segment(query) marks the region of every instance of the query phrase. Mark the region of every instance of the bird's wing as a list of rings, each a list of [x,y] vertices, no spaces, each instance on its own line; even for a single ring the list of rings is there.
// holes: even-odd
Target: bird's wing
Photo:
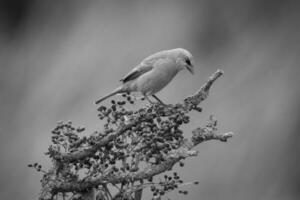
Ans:
[[[143,74],[153,69],[153,65],[148,63],[142,63],[133,69],[125,76],[119,81],[123,81],[121,82],[125,83],[129,81],[133,80],[137,78]]]
[[[119,81],[122,81],[124,83],[135,79],[153,69],[158,61],[166,57],[167,56],[166,51],[161,51],[149,56],[143,60],[140,64],[133,69],[125,76]]]

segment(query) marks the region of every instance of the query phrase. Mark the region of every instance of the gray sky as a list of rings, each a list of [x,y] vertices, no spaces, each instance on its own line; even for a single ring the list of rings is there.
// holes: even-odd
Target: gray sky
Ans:
[[[25,166],[29,163],[39,161],[47,167],[50,161],[43,155],[50,143],[50,132],[59,120],[72,120],[75,124],[86,126],[89,133],[101,128],[93,101],[119,85],[118,80],[145,57],[159,50],[181,47],[189,50],[194,56],[196,63],[195,76],[181,72],[171,84],[158,94],[164,102],[175,103],[196,91],[211,74],[219,68],[224,70],[225,74],[212,88],[209,99],[201,105],[205,109],[201,115],[192,114],[192,123],[185,129],[188,136],[190,130],[204,124],[211,113],[218,118],[221,132],[233,131],[236,135],[228,143],[210,142],[198,146],[199,156],[186,161],[186,167],[177,170],[186,181],[199,179],[200,185],[189,187],[189,196],[183,197],[174,192],[169,195],[172,199],[238,200],[267,199],[300,199],[300,190],[299,133],[298,133],[300,89],[299,90],[300,36],[299,8],[296,1],[243,0],[163,1],[124,1],[120,3],[96,1],[44,1],[24,0],[19,2],[11,0],[2,4],[0,10],[0,148],[1,168],[0,193],[1,199],[36,199],[40,190],[39,175]]]

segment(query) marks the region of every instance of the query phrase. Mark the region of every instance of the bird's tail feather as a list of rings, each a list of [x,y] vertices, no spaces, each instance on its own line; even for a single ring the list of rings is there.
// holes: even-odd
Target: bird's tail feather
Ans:
[[[98,104],[110,97],[116,95],[116,94],[125,92],[122,86],[115,89],[115,90],[103,97],[95,102],[95,104]]]

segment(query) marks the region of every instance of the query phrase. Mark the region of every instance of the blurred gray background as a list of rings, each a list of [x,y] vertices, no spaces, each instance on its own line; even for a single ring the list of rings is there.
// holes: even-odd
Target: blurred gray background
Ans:
[[[174,81],[158,94],[164,102],[176,103],[197,90],[211,74],[219,68],[226,72],[214,85],[208,100],[201,105],[205,109],[201,115],[194,113],[191,124],[186,128],[186,134],[190,134],[189,130],[205,123],[211,113],[220,121],[220,132],[234,131],[236,136],[227,143],[208,142],[199,146],[199,157],[187,160],[185,168],[176,168],[181,176],[187,181],[196,179],[200,181],[199,186],[188,186],[189,196],[181,196],[176,191],[167,196],[173,199],[210,200],[245,200],[260,199],[265,200],[300,199],[299,122],[299,110],[300,90],[299,86],[300,42],[300,15],[297,1],[247,0],[149,1],[111,1],[9,0],[1,1],[0,10],[0,133],[1,137],[0,150],[0,199],[37,199],[40,188],[40,175],[26,167],[28,163],[39,161],[46,167],[51,163],[43,154],[50,143],[51,131],[58,120],[71,120],[77,125],[87,126],[87,133],[101,128],[93,101],[119,85],[118,80],[145,57],[159,50],[181,47],[187,49],[193,54],[197,64],[196,74],[192,76],[187,72],[178,74]],[[151,198],[146,194],[145,199]]]

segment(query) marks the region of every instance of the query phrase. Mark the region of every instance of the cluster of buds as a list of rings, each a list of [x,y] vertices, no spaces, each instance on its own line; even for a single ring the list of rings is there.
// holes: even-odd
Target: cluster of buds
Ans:
[[[184,138],[183,133],[180,127],[184,124],[190,123],[186,108],[182,104],[172,105],[163,105],[159,103],[140,108],[134,111],[127,108],[138,101],[127,94],[123,94],[121,100],[112,100],[109,106],[101,105],[98,109],[98,117],[103,123],[103,130],[95,132],[89,136],[80,136],[80,133],[84,132],[85,128],[80,127],[76,129],[71,122],[59,122],[52,132],[52,142],[46,154],[50,156],[56,164],[56,172],[57,176],[66,180],[75,180],[79,181],[80,174],[85,174],[85,179],[106,174],[113,176],[134,172],[153,165],[158,165],[165,160],[170,151],[180,148]],[[81,150],[84,151],[92,148],[94,152],[80,159],[75,159],[69,162],[64,161],[64,155],[75,153]],[[129,125],[127,129],[113,139],[95,149],[99,142],[126,125]],[[164,188],[175,189],[177,184],[181,182],[176,175],[172,181],[164,184]],[[161,196],[163,191],[158,191]]]
[[[34,168],[37,172],[41,172],[42,170],[42,165],[38,164],[39,163],[35,163],[33,164],[28,164],[27,166],[31,168]]]
[[[135,111],[129,110],[126,107],[127,104],[135,104],[136,100],[127,94],[121,96],[125,99],[117,101],[112,99],[110,106],[107,107],[102,105],[98,109],[99,113],[98,115],[101,120],[104,121],[104,129],[100,137],[105,137],[111,133],[116,132],[119,128],[127,124],[131,124],[126,131],[102,147],[95,154],[94,158],[100,160],[100,164],[104,165],[104,169],[108,168],[113,169],[110,173],[127,172],[133,172],[138,170],[144,162],[144,166],[151,165],[157,165],[161,163],[169,152],[180,147],[183,139],[183,132],[180,128],[181,125],[189,122],[189,118],[184,109],[180,104],[174,106],[170,105],[154,104],[148,107],[143,107]]]
[[[163,180],[164,181],[160,181],[157,183],[152,185],[151,187],[151,191],[154,199],[160,196],[162,196],[166,194],[168,192],[173,191],[173,190],[178,188],[180,184],[184,183],[183,182],[177,174],[175,171],[173,174],[173,176],[168,175],[164,175]]]
[[[164,175],[162,180],[157,183],[153,183],[153,181],[151,181],[151,184],[150,189],[152,193],[152,200],[159,199],[164,195],[169,192],[174,191],[172,190],[178,189],[178,193],[181,194],[185,195],[189,193],[187,192],[189,191],[180,189],[181,187],[192,184],[197,185],[200,183],[197,181],[190,182],[184,183],[183,181],[177,173],[178,172],[173,172],[173,174],[171,175]]]

